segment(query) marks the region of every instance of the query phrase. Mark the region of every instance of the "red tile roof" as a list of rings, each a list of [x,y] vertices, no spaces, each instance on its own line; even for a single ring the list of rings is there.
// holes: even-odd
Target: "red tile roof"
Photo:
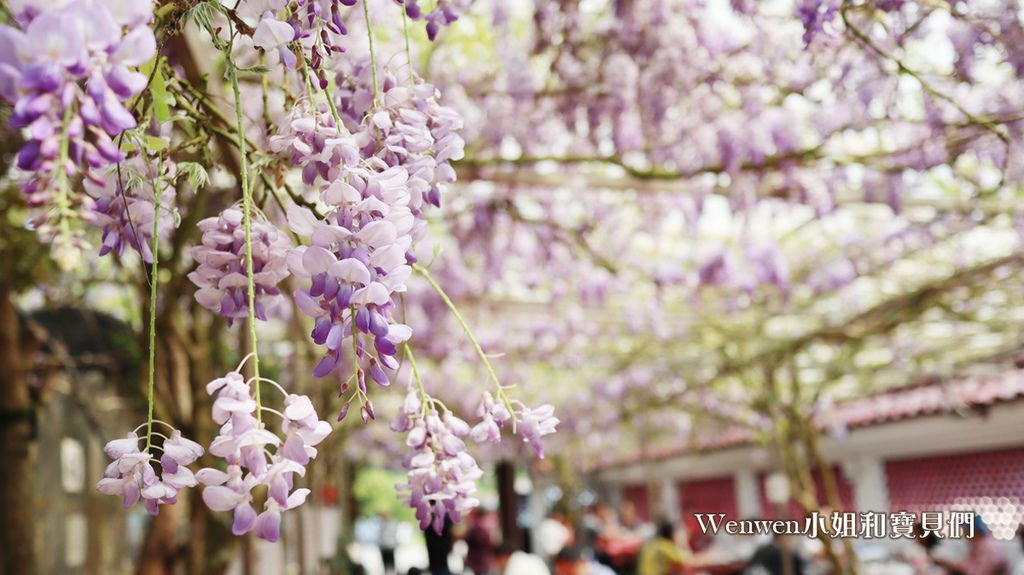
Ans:
[[[1005,373],[956,379],[945,382],[931,381],[885,391],[840,403],[818,417],[820,422],[852,428],[864,427],[889,422],[992,405],[1024,398],[1024,370],[1013,370]],[[598,462],[594,469],[605,469],[667,459],[699,451],[710,451],[749,444],[754,436],[749,428],[732,427],[717,432],[711,437],[682,445],[659,447],[626,457],[610,458]]]
[[[945,383],[929,383],[896,389],[838,404],[830,415],[830,419],[851,428],[958,410],[991,405],[1024,397],[1024,371],[1015,370],[1006,373],[953,380]]]

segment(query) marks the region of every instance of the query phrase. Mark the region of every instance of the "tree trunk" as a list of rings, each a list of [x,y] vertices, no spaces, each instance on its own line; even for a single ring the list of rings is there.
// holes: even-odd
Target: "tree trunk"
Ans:
[[[166,575],[174,572],[174,565],[178,557],[180,550],[177,543],[177,529],[182,513],[180,505],[166,505],[161,507],[159,515],[153,518],[143,544],[137,570],[138,575]]]
[[[508,461],[501,461],[495,465],[495,472],[497,477],[499,497],[499,510],[503,541],[517,549],[523,549],[525,545],[525,537],[517,522],[518,512],[518,495],[515,490],[515,464]]]
[[[210,416],[213,399],[205,392],[205,383],[231,369],[224,366],[231,362],[225,356],[224,341],[227,336],[224,322],[219,317],[200,319],[203,315],[192,313],[191,341],[184,344],[189,357],[189,375],[193,392],[191,426],[188,430],[191,437],[205,447],[209,445],[218,429]],[[190,575],[220,575],[225,573],[236,550],[238,541],[230,532],[231,515],[214,513],[206,505],[201,497],[202,486],[189,490],[190,526],[188,534],[188,564],[186,572]],[[215,459],[207,453],[198,462],[198,467],[209,467],[215,465]]]
[[[13,294],[6,284],[0,283],[0,371],[3,375],[0,386],[0,550],[0,575],[33,575],[37,572],[32,511],[32,449],[34,412],[21,359],[18,315],[12,300]]]

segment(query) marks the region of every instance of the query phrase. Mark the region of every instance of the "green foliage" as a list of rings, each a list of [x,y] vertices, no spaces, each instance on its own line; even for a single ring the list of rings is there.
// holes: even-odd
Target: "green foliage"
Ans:
[[[169,97],[162,67],[163,61],[158,55],[140,68],[140,71],[150,78],[148,89],[153,105],[153,114],[158,123],[162,124],[171,118],[170,111],[170,104],[174,101]]]
[[[213,30],[213,11],[219,7],[216,4],[208,1],[204,1],[197,4],[186,11],[184,18],[187,21],[193,21],[202,29]]]
[[[193,189],[197,190],[204,187],[209,184],[209,176],[207,171],[201,164],[194,162],[179,162],[177,165],[179,175],[185,177]]]
[[[5,283],[17,293],[50,281],[59,276],[59,272],[50,256],[50,248],[40,241],[38,233],[27,226],[27,211],[23,204],[20,192],[16,187],[11,186],[0,190],[0,230],[0,253],[5,254],[0,263],[0,281]]]
[[[353,492],[359,504],[360,514],[364,516],[374,516],[385,510],[389,511],[392,517],[401,521],[415,521],[414,512],[397,500],[396,484],[404,482],[406,478],[404,474],[376,467],[362,467],[357,471]]]

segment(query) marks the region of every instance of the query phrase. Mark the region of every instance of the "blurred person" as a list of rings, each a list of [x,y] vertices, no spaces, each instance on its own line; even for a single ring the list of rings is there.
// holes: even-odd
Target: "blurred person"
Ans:
[[[495,555],[495,562],[498,575],[550,575],[550,571],[543,559],[535,555],[517,549],[504,542],[498,549]]]
[[[577,547],[571,547],[562,550],[555,558],[553,563],[555,575],[616,575],[612,569],[595,561],[590,560]]]
[[[644,543],[656,533],[655,528],[642,520],[634,504],[627,500],[622,503],[617,517],[613,512],[606,523],[598,542],[601,549],[607,557],[608,565],[623,575],[634,575],[637,571],[639,555]]]
[[[468,528],[464,537],[467,546],[466,567],[472,571],[474,575],[494,575],[495,553],[497,549],[497,538],[491,522],[491,514],[475,508],[468,517]]]
[[[968,551],[965,557],[958,561],[935,557],[934,553],[930,552],[934,562],[945,569],[964,575],[1011,575],[1009,561],[999,542],[995,540],[987,526],[979,515],[974,515],[974,536],[967,539],[968,545]]]
[[[797,552],[795,536],[783,534],[776,534],[770,542],[758,548],[747,564],[744,575],[804,575],[806,571],[806,560]]]
[[[619,524],[621,528],[631,534],[644,539],[651,537],[657,532],[654,526],[644,521],[641,517],[634,503],[630,501],[624,501],[620,510],[620,520]]]
[[[377,536],[377,544],[380,550],[385,575],[395,575],[395,550],[397,546],[397,541],[398,523],[391,517],[390,510],[384,509],[379,514],[379,526]]]
[[[424,532],[431,575],[452,575],[448,563],[448,558],[453,548],[452,523],[451,519],[446,517],[441,533],[437,533],[432,527],[428,527]]]
[[[584,509],[580,520],[581,530],[579,541],[580,547],[585,554],[592,551],[597,538],[602,528],[602,519],[599,517],[598,510],[600,504],[588,506]]]
[[[637,575],[670,575],[682,573],[691,559],[690,551],[682,549],[676,540],[675,526],[669,522],[663,522],[658,528],[655,536],[643,546],[639,556]]]
[[[545,560],[552,561],[563,551],[575,544],[575,534],[571,524],[565,515],[555,512],[540,522],[537,528],[538,530],[539,551],[543,553]]]
[[[607,545],[613,535],[618,529],[617,519],[611,507],[606,503],[602,502],[593,507],[591,514],[584,519],[584,526],[588,533],[589,543],[594,559],[598,562],[607,566],[612,566],[612,558],[608,552]]]
[[[680,544],[685,546],[695,553],[714,558],[720,561],[740,562],[745,565],[748,559],[753,555],[757,548],[770,541],[772,535],[740,533],[731,534],[722,528],[713,534],[710,529],[705,535],[701,530],[699,522],[695,528],[684,527],[684,531],[679,538]],[[694,539],[702,534],[707,536],[709,542],[701,549],[695,549]],[[744,520],[751,521],[756,520],[756,517],[748,517]],[[692,523],[688,520],[684,525],[688,526]],[[693,518],[692,513],[688,518]]]
[[[932,551],[938,547],[941,541],[935,532],[925,532],[922,523],[916,523],[914,527],[914,537],[908,547],[900,550],[897,554],[901,559],[909,564],[914,570],[914,575],[943,575],[947,572],[942,567],[938,566],[931,555]]]

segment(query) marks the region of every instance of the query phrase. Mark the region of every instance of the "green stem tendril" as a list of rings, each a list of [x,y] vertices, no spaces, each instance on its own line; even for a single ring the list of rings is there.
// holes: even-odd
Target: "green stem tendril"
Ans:
[[[355,319],[356,312],[354,306],[350,305],[349,310],[352,323],[351,329],[352,341],[353,377],[356,381],[357,387],[356,391],[361,398],[363,394],[362,391],[358,386],[359,380],[359,375],[361,368],[359,364],[358,341],[358,334]]]
[[[154,194],[154,216],[152,246],[152,256],[150,290],[149,330],[148,387],[147,397],[148,405],[146,443],[145,451],[149,451],[152,444],[154,417],[155,355],[156,326],[159,260],[159,226],[161,205],[160,172],[151,182]],[[162,171],[162,163],[158,163],[157,169]]]
[[[503,402],[512,418],[514,424],[517,419],[510,400],[505,392],[505,388],[501,385],[500,381],[489,360],[476,337],[454,303],[444,290],[433,278],[427,269],[418,264],[413,264],[411,268],[424,277],[434,291],[439,295],[462,328],[475,350],[490,378],[495,385],[498,398]]]
[[[408,18],[404,6],[400,7],[402,13],[403,23],[403,29],[409,77],[410,87],[414,85],[415,81],[414,75],[413,60],[410,44],[410,39],[408,25]]]
[[[141,424],[135,428],[132,432],[136,433],[144,427],[150,426],[153,424],[159,424],[164,426],[168,429],[172,431],[176,428],[168,423],[155,418],[150,421]]]
[[[372,28],[372,24],[368,4],[368,0],[363,0],[364,15],[366,23],[369,48],[369,54],[372,76],[374,103],[375,107],[379,106],[379,96],[377,70],[375,61],[374,40]]]
[[[335,123],[335,129],[340,136],[343,124],[330,91],[328,87],[323,87],[321,90],[325,97],[332,117]],[[311,111],[316,119],[316,111],[313,105],[314,92],[309,71],[309,63],[303,58],[303,73],[306,78],[307,88],[309,95]]]
[[[404,348],[412,369],[414,378],[417,384],[422,406],[422,414],[424,417],[427,415],[429,406],[429,400],[420,374],[410,345],[405,341]]]
[[[73,111],[73,106],[69,104],[64,111],[62,121],[61,137],[59,149],[59,161],[56,175],[57,179],[56,186],[57,193],[56,198],[59,217],[59,229],[62,239],[70,243],[70,231],[68,217],[73,214],[70,202],[67,172],[66,168],[69,156],[69,139],[68,134],[70,121]]]
[[[373,92],[373,110],[380,109],[380,102],[374,44],[374,39],[371,19],[368,6],[368,0],[363,0],[364,15],[366,23],[368,39],[369,56],[372,76]],[[378,152],[381,148],[381,131],[378,127],[374,126],[376,146]],[[370,117],[372,123],[372,114]]]
[[[304,78],[310,106],[310,110],[313,114],[315,121],[316,117],[316,111],[313,104],[314,93],[315,94],[307,61],[304,57],[302,60],[303,67],[302,68],[302,73]]]
[[[256,411],[257,420],[262,422],[261,383],[259,368],[258,343],[256,328],[254,274],[251,233],[251,223],[253,207],[252,191],[250,186],[241,96],[236,68],[231,58],[231,43],[226,50],[228,71],[234,97],[237,143],[240,159],[240,174],[243,198],[243,221],[245,240],[245,254],[248,300],[248,319],[251,347],[254,387],[254,398],[257,404]]]

